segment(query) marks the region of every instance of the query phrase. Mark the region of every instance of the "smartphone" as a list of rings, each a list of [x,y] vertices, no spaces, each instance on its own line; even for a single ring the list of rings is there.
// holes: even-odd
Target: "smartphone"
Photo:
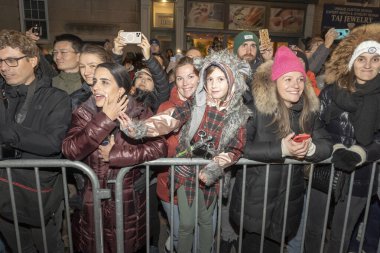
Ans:
[[[337,36],[336,40],[341,40],[347,36],[349,34],[350,30],[348,29],[335,29],[335,30],[338,34],[338,38]]]
[[[42,34],[42,27],[37,25],[34,25],[32,28],[32,33],[37,36],[41,36]]]
[[[142,37],[141,32],[120,32],[119,36],[123,37],[128,44],[140,44],[141,42]]]
[[[299,134],[293,137],[293,141],[298,142],[303,142],[305,140],[309,139],[311,136],[308,134]]]

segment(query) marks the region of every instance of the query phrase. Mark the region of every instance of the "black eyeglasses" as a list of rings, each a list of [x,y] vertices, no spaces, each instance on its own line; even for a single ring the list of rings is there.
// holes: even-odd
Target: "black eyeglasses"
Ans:
[[[17,67],[18,65],[18,61],[22,59],[27,57],[25,54],[24,56],[16,58],[9,58],[2,60],[4,59],[0,59],[0,65],[4,62],[10,67]]]

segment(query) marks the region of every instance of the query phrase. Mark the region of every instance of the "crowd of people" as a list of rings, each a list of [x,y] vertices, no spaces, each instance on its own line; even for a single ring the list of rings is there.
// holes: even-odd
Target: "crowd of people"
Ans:
[[[319,252],[326,239],[324,252],[346,252],[358,252],[364,210],[369,196],[371,202],[363,249],[367,253],[377,252],[380,235],[380,202],[377,194],[378,176],[376,171],[373,192],[368,193],[373,162],[380,158],[380,23],[355,27],[343,41],[336,41],[337,33],[331,28],[323,38],[316,37],[306,42],[305,51],[297,46],[281,46],[274,51],[273,44],[262,45],[254,32],[242,31],[234,37],[233,49],[215,48],[204,55],[196,48],[189,48],[184,55],[176,55],[170,50],[163,54],[159,41],[142,35],[139,57],[132,57],[127,52],[127,43],[121,35],[116,35],[111,48],[84,42],[74,34],[60,34],[54,41],[51,62],[37,46],[39,37],[30,30],[25,33],[12,30],[0,30],[0,159],[67,159],[84,162],[96,173],[101,187],[110,189],[113,197],[115,188],[107,182],[115,179],[120,169],[164,157],[209,159],[210,163],[201,167],[176,165],[172,171],[168,168],[150,169],[148,175],[144,167],[137,167],[126,174],[123,182],[124,230],[124,247],[127,252],[144,252],[146,247],[146,204],[150,211],[150,253],[159,252],[158,243],[160,228],[159,212],[169,218],[173,209],[173,222],[167,219],[174,234],[165,243],[165,250],[170,250],[170,239],[177,253],[201,252],[206,253],[215,252],[217,217],[221,216],[221,239],[220,252],[229,253],[233,247],[238,251],[239,229],[243,230],[241,252],[281,252],[281,242],[284,238],[288,252]],[[69,169],[69,185],[63,186],[61,172],[43,167],[39,170],[44,216],[42,220],[39,211],[35,171],[22,168],[13,168],[11,180],[5,168],[0,168],[0,252],[18,252],[9,182],[13,182],[22,252],[44,252],[42,225],[46,230],[47,252],[65,252],[67,232],[63,212],[70,212],[74,252],[96,252],[93,205],[93,190],[89,181],[78,171]],[[116,252],[115,198],[101,201],[104,243],[104,252]],[[320,172],[331,173],[331,166],[317,163],[331,157],[337,182],[328,197],[328,183]],[[266,163],[274,163],[267,172],[265,165],[247,166],[246,175],[236,163],[241,157]],[[293,159],[317,164],[312,175],[304,164],[284,165],[285,159]],[[322,239],[326,206],[331,208],[328,220],[329,236]],[[305,218],[306,181],[312,179],[308,213]],[[63,210],[63,187],[69,188],[70,210]],[[216,204],[219,198],[224,199],[220,214]],[[170,187],[174,188],[174,209],[171,204]],[[352,196],[348,197],[351,174],[353,178]],[[347,208],[349,212],[347,224],[343,225]],[[146,190],[150,195],[150,202],[146,203]],[[150,177],[150,184],[146,186],[146,176]],[[200,231],[194,233],[196,222]],[[302,228],[306,225],[305,235]]]

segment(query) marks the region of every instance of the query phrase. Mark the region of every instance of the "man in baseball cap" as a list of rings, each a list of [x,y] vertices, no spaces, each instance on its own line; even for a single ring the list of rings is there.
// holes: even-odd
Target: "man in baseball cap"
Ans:
[[[154,38],[150,40],[151,49],[151,53],[154,54],[160,54],[160,43],[158,39]]]

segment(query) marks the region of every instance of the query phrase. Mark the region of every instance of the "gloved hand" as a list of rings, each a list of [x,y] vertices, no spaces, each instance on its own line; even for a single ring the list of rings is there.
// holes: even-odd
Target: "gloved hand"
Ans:
[[[345,148],[339,148],[341,149],[337,149],[333,154],[331,160],[335,167],[343,171],[351,173],[360,162],[361,164],[361,156],[356,152],[349,150]]]
[[[216,182],[222,175],[223,177],[223,171],[220,167],[219,165],[214,162],[212,162],[208,164],[203,168],[201,169],[200,174],[200,180],[201,180],[207,185],[205,186],[210,186]]]

